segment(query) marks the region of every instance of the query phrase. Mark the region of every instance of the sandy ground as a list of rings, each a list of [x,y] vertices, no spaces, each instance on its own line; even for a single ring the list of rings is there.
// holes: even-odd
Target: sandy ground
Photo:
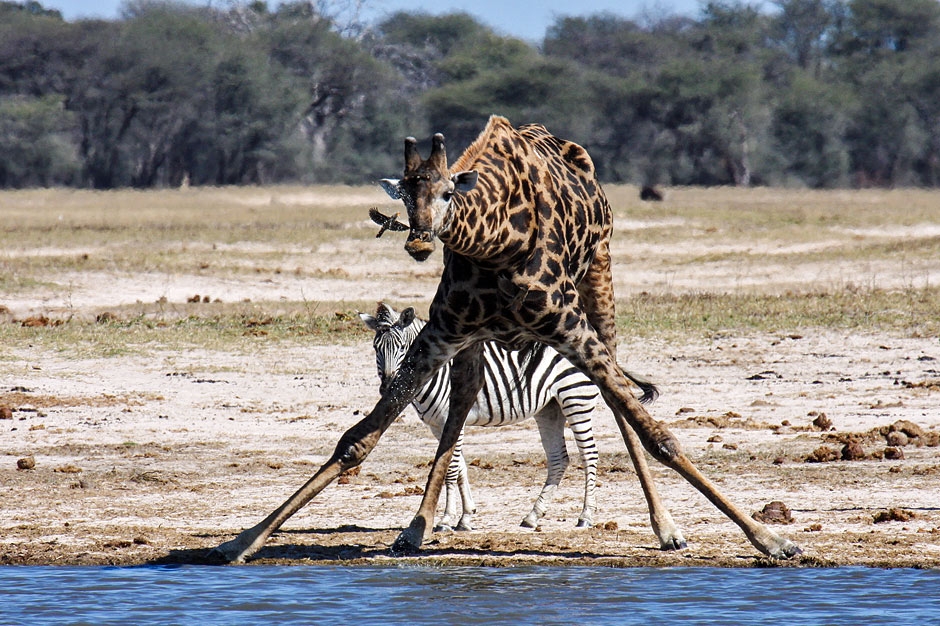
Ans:
[[[202,561],[208,550],[262,519],[297,488],[327,459],[341,434],[373,406],[378,397],[371,343],[366,336],[350,345],[308,345],[301,342],[259,343],[251,354],[222,351],[161,352],[87,360],[30,345],[9,346],[0,367],[0,406],[13,410],[0,424],[0,564],[128,564]],[[650,408],[653,416],[668,423],[695,464],[743,509],[753,513],[775,500],[792,510],[792,522],[774,527],[804,548],[795,565],[940,566],[940,414],[940,346],[936,339],[812,331],[783,334],[718,334],[710,338],[636,342],[621,338],[621,360],[659,383],[663,396]],[[544,480],[544,458],[533,421],[503,429],[470,429],[465,445],[478,509],[473,532],[436,533],[418,556],[392,557],[388,547],[416,511],[436,442],[410,410],[393,425],[357,475],[329,487],[279,531],[251,563],[386,563],[748,566],[768,564],[729,521],[675,473],[653,464],[662,495],[690,544],[684,552],[662,553],[651,531],[639,486],[609,411],[598,409],[594,429],[601,453],[596,527],[575,530],[582,494],[581,468],[569,433],[572,463],[549,511],[537,530],[519,528]],[[117,304],[109,294],[179,302],[191,293],[269,301],[345,297],[430,298],[439,266],[416,266],[401,254],[400,264],[388,264],[384,295],[375,293],[375,279],[357,278],[355,258],[348,259],[349,278],[318,281],[289,276],[231,281],[190,276],[144,277],[119,274],[62,278],[70,287],[68,311],[78,314]],[[12,315],[63,310],[62,297],[36,292],[5,300]],[[862,444],[866,460],[838,460],[849,440]],[[837,281],[842,268],[835,263],[806,273]],[[633,276],[634,288],[671,278]],[[33,469],[18,469],[18,461],[32,457]],[[835,453],[834,461],[816,451],[824,446]]]

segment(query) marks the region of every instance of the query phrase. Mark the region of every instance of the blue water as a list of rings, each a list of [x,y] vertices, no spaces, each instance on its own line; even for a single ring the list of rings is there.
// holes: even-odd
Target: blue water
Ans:
[[[841,568],[832,569],[608,568],[553,568],[549,567],[489,568],[250,566],[246,567],[148,566],[134,567],[0,567],[0,624],[196,624],[203,626],[218,624],[618,624],[686,624],[857,625],[882,623],[925,626],[940,623],[940,570]]]

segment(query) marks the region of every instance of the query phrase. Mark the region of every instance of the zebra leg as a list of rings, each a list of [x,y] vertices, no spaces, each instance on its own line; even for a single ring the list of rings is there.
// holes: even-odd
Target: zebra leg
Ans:
[[[460,477],[459,452],[459,442],[446,472],[444,487],[445,501],[444,514],[440,521],[434,528],[434,532],[448,531],[452,530],[458,521],[457,499],[459,490],[458,481]],[[442,423],[427,423],[439,444],[441,438],[442,430]]]
[[[521,526],[529,528],[535,528],[539,519],[546,513],[547,506],[559,484],[562,477],[569,463],[564,437],[564,420],[556,403],[552,401],[547,407],[535,415],[534,418],[538,426],[542,445],[546,455],[547,467],[547,476],[546,481],[531,511],[522,521]]]
[[[575,416],[566,413],[566,419],[575,439],[584,469],[585,491],[582,511],[576,526],[580,528],[592,526],[594,513],[596,508],[596,500],[595,493],[598,457],[598,451],[593,434],[591,413]]]
[[[483,384],[482,351],[482,343],[476,343],[464,349],[454,356],[451,366],[451,390],[449,412],[443,428],[437,452],[430,471],[424,495],[418,511],[410,524],[398,537],[393,545],[392,551],[406,553],[417,551],[421,547],[428,529],[432,527],[434,514],[447,469],[467,417]]]
[[[462,453],[463,430],[461,431],[445,477],[445,514],[439,523],[434,528],[435,532],[458,530],[472,530],[471,520],[476,507],[471,497],[467,475],[467,468]],[[462,513],[458,517],[457,503],[458,495],[460,499]],[[439,428],[436,437],[440,443]]]
[[[462,514],[456,528],[459,531],[468,531],[472,530],[472,518],[476,511],[470,488],[468,469],[462,451],[463,431],[462,429],[455,448],[454,457],[457,462],[458,469],[457,478],[457,485],[461,500]]]

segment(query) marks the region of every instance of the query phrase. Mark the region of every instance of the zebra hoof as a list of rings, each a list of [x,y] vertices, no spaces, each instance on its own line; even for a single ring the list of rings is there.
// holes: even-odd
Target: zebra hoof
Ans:
[[[443,524],[443,523],[434,527],[433,530],[435,532],[454,532],[454,527],[448,524]]]
[[[456,527],[455,531],[460,531],[462,532],[467,531],[471,531],[473,530],[472,526],[468,523],[461,521]]]
[[[520,526],[524,528],[535,529],[537,525],[537,523],[529,520],[528,517],[521,522]]]
[[[579,519],[579,520],[576,525],[576,528],[589,528],[593,525],[591,521],[583,519]]]

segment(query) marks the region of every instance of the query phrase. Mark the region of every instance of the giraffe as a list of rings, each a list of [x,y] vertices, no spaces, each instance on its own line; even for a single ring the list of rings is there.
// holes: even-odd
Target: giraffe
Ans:
[[[217,547],[210,558],[237,563],[254,554],[274,531],[344,471],[361,463],[435,370],[451,360],[451,405],[418,512],[394,542],[393,550],[407,552],[419,549],[430,530],[447,467],[464,422],[484,379],[480,365],[483,341],[494,341],[515,350],[537,341],[550,345],[584,372],[598,387],[635,462],[645,464],[640,444],[658,461],[678,472],[738,526],[758,552],[781,560],[802,553],[798,546],[751,518],[733,504],[689,461],[675,437],[650,415],[632,393],[627,377],[616,362],[616,339],[610,249],[612,218],[609,204],[597,180],[591,158],[581,146],[552,136],[542,125],[513,126],[504,117],[492,116],[481,134],[449,168],[442,134],[433,135],[429,159],[421,159],[415,138],[405,138],[403,178],[381,182],[391,197],[403,200],[410,223],[405,249],[416,260],[425,261],[435,249],[435,238],[444,245],[444,270],[429,312],[429,321],[415,340],[397,374],[372,411],[342,435],[331,458],[303,486],[260,523]],[[656,519],[664,510],[651,484],[643,485],[653,525],[663,547],[678,547],[680,535],[669,517]]]

